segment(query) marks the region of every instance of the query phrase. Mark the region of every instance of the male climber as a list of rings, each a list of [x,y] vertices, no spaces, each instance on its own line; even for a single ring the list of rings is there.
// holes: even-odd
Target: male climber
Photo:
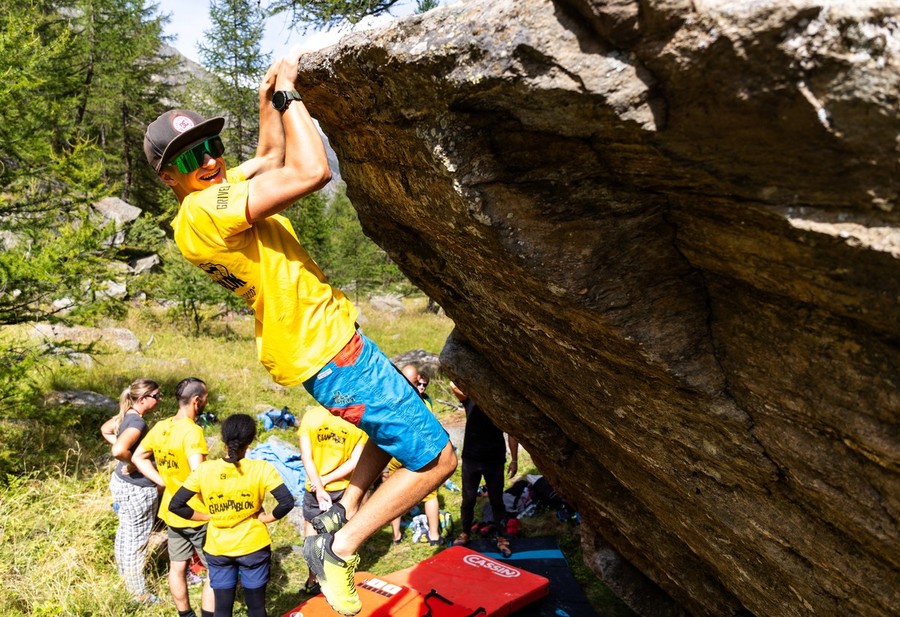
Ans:
[[[224,118],[206,119],[194,112],[176,109],[166,112],[148,126],[144,143],[146,157],[163,182],[171,186],[181,205],[172,223],[175,241],[185,258],[205,271],[211,279],[243,298],[255,315],[258,356],[275,381],[287,387],[302,384],[321,405],[364,430],[369,438],[342,500],[312,522],[321,534],[305,539],[304,556],[334,611],[353,616],[362,608],[354,583],[359,545],[395,517],[411,508],[455,471],[457,459],[447,433],[428,410],[418,393],[371,341],[356,330],[357,310],[341,291],[331,288],[317,265],[300,244],[290,223],[279,213],[300,198],[322,188],[331,178],[323,142],[295,86],[299,57],[281,59],[269,69],[260,87],[260,134],[255,157],[227,171],[220,136]],[[361,506],[362,497],[393,455],[405,468],[392,476]]]

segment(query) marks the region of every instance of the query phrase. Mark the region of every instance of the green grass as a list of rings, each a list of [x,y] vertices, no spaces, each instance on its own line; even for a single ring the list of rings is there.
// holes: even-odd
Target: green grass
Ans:
[[[111,508],[108,480],[111,467],[107,444],[100,438],[98,428],[107,415],[94,410],[59,409],[48,413],[35,398],[35,412],[23,416],[43,418],[37,423],[6,421],[0,428],[16,425],[27,440],[16,455],[27,459],[30,472],[12,477],[0,491],[0,577],[4,587],[0,599],[0,616],[31,615],[43,616],[142,615],[153,617],[174,614],[167,588],[165,554],[156,554],[149,565],[148,578],[152,592],[165,600],[161,606],[139,608],[130,604],[115,569],[112,546],[117,520]],[[95,358],[95,365],[88,369],[61,363],[35,377],[39,390],[91,390],[114,398],[136,377],[150,377],[162,384],[163,400],[149,422],[171,415],[176,409],[172,394],[175,384],[187,375],[203,378],[210,387],[210,410],[222,418],[237,412],[255,414],[260,408],[289,406],[298,417],[313,401],[302,388],[276,389],[256,358],[252,317],[234,316],[211,323],[204,337],[191,338],[182,324],[172,323],[159,308],[135,307],[124,323],[104,324],[130,328],[143,342],[153,341],[140,352],[128,354],[109,348]],[[403,314],[382,316],[363,303],[364,331],[390,356],[416,348],[438,354],[453,325],[448,318],[424,312],[425,298],[406,299]],[[270,616],[279,616],[306,599],[297,593],[308,573],[299,551],[303,535],[286,519],[271,526],[274,553],[272,577],[266,602]],[[523,521],[526,534],[554,535],[599,615],[621,617],[632,614],[582,565],[578,527],[561,523],[551,514]],[[391,546],[391,530],[386,526],[361,548],[361,569],[380,575],[409,566],[436,553],[428,544]],[[446,376],[434,376],[428,390],[435,399],[453,400]],[[460,495],[441,488],[442,507],[458,519]],[[437,404],[435,410],[443,421],[462,419],[449,406]],[[271,434],[296,444],[294,431],[275,430],[259,435],[265,441]],[[523,473],[538,473],[527,454],[521,451],[519,465]],[[221,446],[212,438],[211,457],[221,456]],[[191,588],[193,607],[199,607],[199,587]],[[247,614],[239,598],[234,615]],[[218,428],[205,429],[209,438],[218,437]],[[453,482],[461,485],[458,469]]]

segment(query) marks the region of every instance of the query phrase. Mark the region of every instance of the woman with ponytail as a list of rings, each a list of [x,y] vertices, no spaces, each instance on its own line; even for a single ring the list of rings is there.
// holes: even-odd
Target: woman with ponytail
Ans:
[[[194,520],[209,520],[204,550],[206,555],[210,582],[215,598],[215,617],[232,617],[239,571],[248,617],[266,617],[265,596],[271,562],[271,542],[266,525],[283,517],[294,507],[294,500],[278,472],[268,461],[244,459],[248,448],[256,437],[256,421],[247,414],[233,414],[222,423],[221,435],[227,454],[226,458],[202,462],[190,475],[169,503],[169,510],[179,516]],[[195,511],[187,503],[197,493],[208,507],[209,514]],[[270,514],[262,509],[266,491],[275,497],[277,504]]]
[[[118,463],[111,477],[110,488],[119,519],[114,545],[114,553],[118,571],[124,580],[126,588],[138,602],[156,602],[158,598],[148,592],[144,572],[149,538],[156,515],[159,494],[155,483],[139,472],[132,461],[132,455],[148,431],[148,427],[144,419],[146,413],[156,408],[161,397],[158,383],[148,379],[138,379],[125,388],[120,396],[119,413],[111,418],[101,426],[101,434],[111,445],[111,453]]]

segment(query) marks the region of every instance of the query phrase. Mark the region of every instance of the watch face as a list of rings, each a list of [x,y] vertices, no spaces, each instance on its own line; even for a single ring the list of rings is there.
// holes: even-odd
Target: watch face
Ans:
[[[276,91],[273,95],[272,103],[275,108],[280,110],[283,109],[287,102],[287,98],[285,92],[281,91]]]

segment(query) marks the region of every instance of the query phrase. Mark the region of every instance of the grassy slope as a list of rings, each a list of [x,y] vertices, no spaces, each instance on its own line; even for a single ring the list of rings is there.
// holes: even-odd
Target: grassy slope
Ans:
[[[96,432],[74,436],[68,456],[58,456],[61,463],[15,480],[0,493],[0,578],[4,588],[0,598],[0,615],[171,615],[173,610],[167,594],[165,555],[161,555],[149,565],[151,589],[167,601],[158,607],[131,607],[118,579],[112,557],[116,518],[110,507],[107,448]],[[238,412],[255,413],[258,406],[288,406],[299,414],[312,401],[301,387],[288,390],[272,389],[269,377],[256,360],[251,321],[245,317],[215,324],[208,336],[198,339],[187,337],[156,310],[136,308],[125,325],[151,346],[136,354],[110,353],[101,357],[92,369],[63,367],[44,377],[46,388],[91,390],[114,397],[135,377],[146,376],[161,382],[165,397],[151,422],[175,412],[172,392],[177,381],[188,376],[198,376],[210,384],[210,410],[222,417]],[[399,315],[380,315],[363,305],[365,331],[389,356],[418,347],[437,354],[453,324],[448,319],[423,312],[424,300],[408,300],[405,312]],[[303,538],[286,519],[271,527],[275,557],[268,597],[269,615],[280,615],[304,599],[296,593],[306,577],[306,567],[298,550]],[[551,514],[524,521],[525,533],[557,535],[569,561],[599,615],[631,615],[581,563],[577,528],[562,524]],[[361,568],[379,574],[408,566],[435,553],[435,548],[409,543],[391,548],[389,527],[368,541],[361,552]],[[435,399],[453,400],[446,379],[437,377],[428,390]],[[442,507],[458,518],[460,494],[441,489]],[[443,422],[459,420],[446,405],[435,406]],[[519,461],[522,473],[538,473],[525,453]],[[262,440],[273,434],[294,443],[296,437],[287,430],[261,434]],[[239,600],[234,614],[246,615]],[[191,588],[196,608],[198,588]],[[213,446],[212,456],[220,456],[220,448]],[[218,436],[215,427],[206,434]],[[453,480],[460,485],[459,470]]]

